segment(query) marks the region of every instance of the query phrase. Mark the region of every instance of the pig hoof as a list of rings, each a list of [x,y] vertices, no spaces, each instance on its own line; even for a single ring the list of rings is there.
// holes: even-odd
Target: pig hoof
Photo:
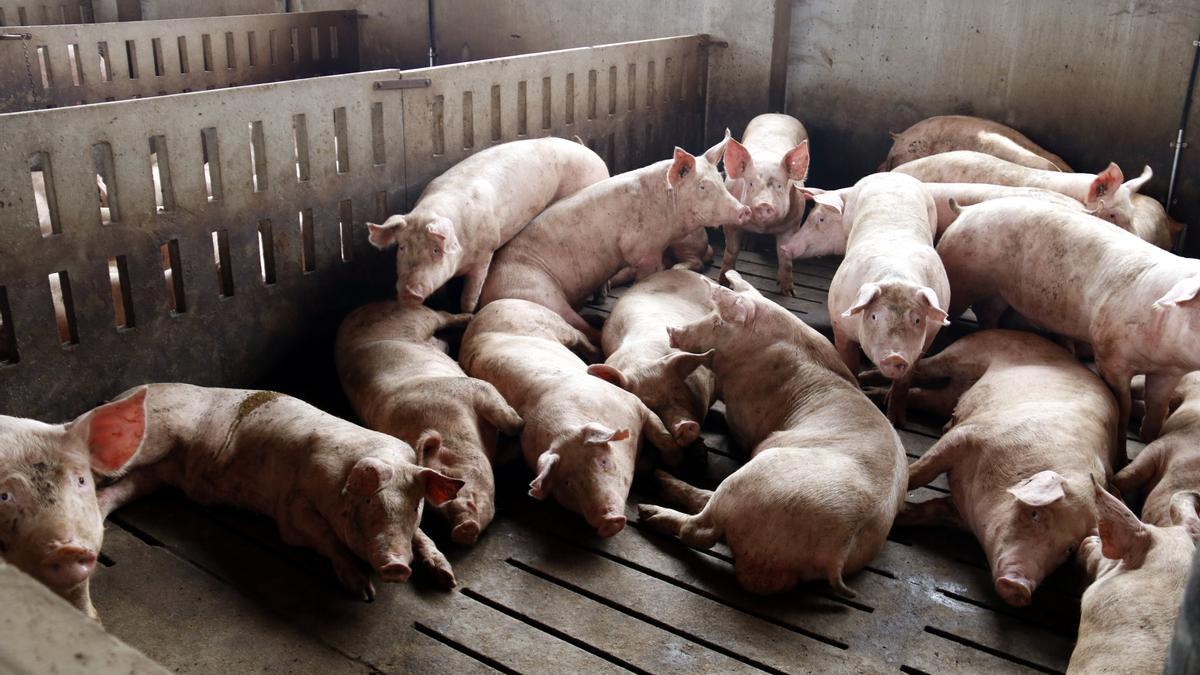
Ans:
[[[453,589],[457,584],[456,578],[448,563],[442,564],[430,564],[428,570],[436,586],[446,590]]]
[[[1031,583],[1024,578],[1012,576],[1004,576],[996,580],[995,587],[998,594],[1008,604],[1019,607],[1027,606],[1031,603],[1033,588]]]
[[[358,565],[354,563],[347,563],[343,564],[335,564],[335,572],[342,586],[353,596],[366,602],[372,602],[376,596],[373,584],[367,573]]]
[[[452,529],[451,538],[455,543],[468,545],[473,544],[477,541],[480,534],[480,527],[477,521],[471,520],[464,520],[458,524]]]

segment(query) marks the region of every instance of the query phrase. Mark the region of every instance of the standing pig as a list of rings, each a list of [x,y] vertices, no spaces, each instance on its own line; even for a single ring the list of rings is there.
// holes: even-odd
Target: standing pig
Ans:
[[[1166,415],[1170,397],[1183,374],[1200,368],[1200,344],[1193,338],[1200,329],[1200,261],[1178,257],[1119,229],[1096,227],[1094,217],[1032,199],[1007,197],[967,207],[937,245],[954,293],[950,315],[957,316],[967,307],[985,300],[994,312],[1005,304],[1044,329],[1093,345],[1098,370],[1115,393],[1120,407],[1119,443],[1122,450],[1130,409],[1130,381],[1134,374],[1146,374],[1146,410],[1141,433],[1147,442],[1157,437]],[[979,320],[986,325],[992,320],[984,312]]]
[[[945,305],[949,303],[950,289],[942,263],[933,247],[936,213],[934,202],[920,181],[899,174],[881,173],[862,178],[852,190],[846,215],[849,225],[846,256],[831,281],[828,300],[835,345],[844,363],[854,372],[859,368],[860,348],[893,384],[888,397],[887,409],[889,420],[901,427],[905,420],[905,399],[912,368],[946,321]]]
[[[1173,501],[1178,494],[1200,494],[1200,372],[1192,372],[1183,377],[1174,393],[1183,399],[1166,420],[1159,438],[1144,448],[1133,461],[1118,473],[1113,482],[1124,494],[1141,489],[1148,490],[1142,509],[1142,521],[1164,527],[1172,524],[1171,512]]]
[[[1028,605],[1038,584],[1066,559],[1097,522],[1091,481],[1107,481],[1115,455],[1116,405],[1105,384],[1065,350],[1031,333],[990,329],[962,338],[940,353],[917,364],[916,383],[947,383],[941,388],[914,388],[911,393],[913,406],[952,417],[945,436],[909,467],[909,490],[926,485],[946,472],[952,496],[907,505],[897,521],[902,524],[956,524],[972,531],[984,546],[998,595],[1011,605]]]
[[[1168,526],[1147,525],[1138,520],[1121,501],[1096,486],[1095,497],[1099,510],[1099,536],[1089,536],[1080,546],[1079,557],[1095,580],[1086,590],[1082,599],[1078,638],[1068,666],[1068,674],[1105,673],[1162,673],[1195,550],[1200,537],[1200,518],[1196,501],[1179,502]]]
[[[662,423],[636,396],[588,373],[587,365],[570,349],[597,351],[584,335],[546,307],[524,300],[508,299],[492,302],[477,314],[465,333],[459,359],[469,375],[491,382],[525,419],[521,442],[526,461],[536,474],[528,494],[538,500],[552,494],[563,506],[582,515],[602,538],[620,533],[626,522],[624,507],[631,486],[640,439],[644,435],[672,461],[679,461],[679,449]]]
[[[350,314],[339,329],[336,350],[337,369],[343,386],[360,419],[370,428],[387,433],[415,447],[426,447],[422,465],[465,482],[454,499],[433,507],[452,525],[451,539],[460,544],[474,543],[494,517],[495,488],[493,470],[498,431],[512,437],[520,433],[522,420],[490,383],[468,377],[446,353],[444,344],[433,333],[449,326],[465,326],[471,315],[452,315],[425,307],[405,308],[392,301],[366,305]],[[434,436],[441,436],[440,447],[423,441]]]
[[[665,327],[691,323],[709,314],[713,307],[710,296],[715,283],[702,275],[686,270],[672,269],[660,272],[645,279],[626,292],[615,305],[603,328],[602,346],[607,358],[605,363],[590,366],[588,371],[638,396],[664,423],[680,446],[690,445],[699,438],[701,424],[715,399],[716,382],[711,370],[712,354],[691,354],[670,347]]]
[[[639,505],[640,518],[649,526],[680,538],[686,545],[707,548],[723,538],[733,551],[735,573],[741,586],[761,594],[787,591],[804,580],[825,579],[839,594],[854,596],[842,578],[861,569],[878,553],[904,499],[905,453],[896,433],[861,391],[826,339],[782,307],[764,298],[735,272],[727,274],[733,289],[713,288],[714,312],[683,327],[669,329],[671,346],[694,352],[715,350],[713,367],[726,403],[728,423],[737,443],[752,450],[752,459],[720,484],[715,492],[701,491],[660,473],[667,496],[696,515],[651,505]],[[786,373],[779,387],[764,387],[764,378]]]
[[[397,246],[397,300],[409,305],[418,305],[450,279],[465,274],[467,278],[461,301],[462,312],[474,311],[495,252],[507,243],[547,206],[609,176],[606,164],[597,154],[579,143],[553,137],[509,142],[485,149],[459,162],[428,185],[410,214],[390,216],[382,225],[368,223],[371,243],[380,250]]]
[[[807,132],[799,120],[784,114],[763,114],[752,119],[745,130],[742,143],[731,139],[728,143],[724,160],[727,189],[744,204],[752,208],[752,214],[748,222],[728,224],[723,227],[726,242],[721,271],[722,275],[735,268],[743,230],[764,234],[782,235],[798,227],[804,204],[793,197],[793,185],[803,185],[809,169],[810,156]],[[793,295],[792,259],[778,254],[778,280],[780,292],[786,295]]]
[[[482,293],[483,304],[507,297],[533,301],[556,312],[572,326],[592,338],[600,335],[575,310],[597,289],[611,279],[624,266],[632,266],[638,280],[662,269],[662,253],[672,241],[698,228],[730,222],[745,222],[751,212],[726,190],[716,169],[725,145],[725,140],[697,158],[676,147],[674,158],[604,180],[550,207],[501,250]]]
[[[441,438],[431,434],[415,449],[392,436],[368,430],[323,412],[295,398],[272,392],[194,387],[186,384],[156,384],[146,387],[147,429],[142,449],[130,463],[131,472],[98,493],[103,514],[163,485],[174,486],[201,504],[224,504],[252,510],[276,519],[284,543],[311,548],[330,559],[339,580],[354,595],[370,602],[375,594],[369,571],[376,570],[385,582],[404,582],[410,575],[414,551],[444,585],[454,585],[453,571],[434,543],[419,530],[423,498],[437,505],[453,499],[463,482],[419,465],[422,455],[436,452]]]
[[[98,504],[93,473],[103,476],[119,475],[141,448],[146,427],[145,390],[140,389],[123,398],[94,409],[70,423],[54,425],[0,415],[0,558],[34,577],[93,619],[98,617],[90,598],[89,583],[103,540],[103,516]]]
[[[971,116],[952,115],[931,117],[915,124],[899,134],[890,134],[893,144],[884,163],[880,166],[879,171],[888,171],[908,162],[928,156],[958,150],[979,151],[1024,166],[1036,169],[1065,172],[1073,171],[1061,158],[1039,146],[1018,131],[995,121]]]
[[[926,182],[965,182],[1042,188],[1062,193],[1082,203],[1090,212],[1127,230],[1131,228],[1135,210],[1130,198],[1152,177],[1153,171],[1147,165],[1140,177],[1126,181],[1120,168],[1113,162],[1100,174],[1065,173],[1033,169],[1000,159],[987,154],[969,151],[954,151],[919,159],[896,168],[894,172],[905,173]]]

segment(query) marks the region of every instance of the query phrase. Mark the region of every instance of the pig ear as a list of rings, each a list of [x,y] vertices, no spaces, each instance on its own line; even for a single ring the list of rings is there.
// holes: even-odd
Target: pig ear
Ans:
[[[815,203],[832,209],[840,214],[843,212],[844,205],[844,201],[840,194],[815,188],[800,187],[796,189],[808,200],[814,201]]]
[[[443,218],[436,218],[426,225],[426,231],[434,240],[438,242],[445,252],[450,253],[456,252],[461,249],[454,227],[450,220]]]
[[[1086,197],[1085,205],[1091,207],[1097,202],[1116,191],[1124,179],[1123,173],[1117,164],[1110,162],[1109,166],[1095,178],[1090,187]]]
[[[593,446],[600,446],[612,442],[628,439],[630,435],[629,429],[625,428],[614,430],[600,423],[593,422],[583,426],[580,431],[580,436],[584,445]]]
[[[146,430],[146,418],[145,401],[148,391],[148,387],[141,387],[128,396],[101,406],[82,416],[68,426],[68,432],[83,441],[88,450],[92,469],[100,475],[109,476],[119,475],[143,447]]]
[[[680,351],[664,356],[665,366],[678,377],[685,378],[702,365],[711,369],[716,350],[711,349],[701,354]]]
[[[455,498],[460,490],[465,484],[464,480],[449,477],[437,471],[427,468],[422,468],[417,475],[419,480],[423,481],[425,486],[425,499],[435,506],[439,506]]]
[[[592,375],[623,389],[628,389],[629,383],[627,378],[621,370],[606,364],[594,364],[587,367],[587,372]]]
[[[1027,506],[1036,507],[1046,506],[1065,498],[1065,493],[1063,487],[1066,479],[1060,474],[1051,470],[1046,470],[1037,473],[1017,483],[1006,490],[1018,500]]]
[[[1171,515],[1173,523],[1184,527],[1194,540],[1200,540],[1200,493],[1192,491],[1183,491],[1175,494],[1171,501]]]
[[[801,182],[806,180],[810,162],[809,144],[807,138],[789,151],[784,157],[782,161],[783,166],[788,175],[790,180]]]
[[[735,180],[744,178],[746,174],[752,171],[753,162],[747,149],[741,143],[731,138],[727,143],[725,150],[724,161],[724,166],[727,177]]]
[[[1109,493],[1096,483],[1094,487],[1102,556],[1112,560],[1123,560],[1128,567],[1135,568],[1140,566],[1151,543],[1151,536],[1145,526],[1126,506],[1122,501]]]
[[[704,153],[705,160],[715,167],[721,160],[723,156],[727,151],[727,145],[731,139],[730,129],[726,128],[724,138],[719,142]]]
[[[396,234],[405,227],[406,223],[405,219],[403,215],[394,215],[385,220],[383,224],[367,223],[369,231],[369,241],[376,249],[383,250],[389,248],[397,243]]]
[[[947,312],[940,308],[938,298],[935,291],[927,287],[921,287],[917,292],[918,301],[925,305],[925,311],[927,320],[941,325],[949,325],[948,316]]]
[[[667,174],[668,189],[672,189],[679,184],[687,177],[695,172],[695,158],[677,146],[674,151],[674,157],[673,162],[669,168]]]
[[[430,429],[423,432],[419,437],[414,448],[416,454],[417,464],[424,464],[425,460],[434,454],[442,447],[443,439],[440,433],[435,430]]]
[[[879,284],[873,283],[866,283],[861,286],[857,297],[854,304],[842,313],[842,317],[849,317],[861,312],[875,299],[882,293],[882,288]]]
[[[345,491],[355,496],[366,497],[374,494],[390,483],[396,473],[393,466],[376,457],[367,457],[358,461],[351,470],[345,486]]]
[[[1150,166],[1146,165],[1143,170],[1140,176],[1125,182],[1123,185],[1132,193],[1138,193],[1145,183],[1151,179],[1153,175],[1153,171]]]
[[[757,309],[752,301],[743,295],[722,287],[714,287],[711,297],[722,320],[739,325],[746,325],[755,319]]]
[[[1200,276],[1186,278],[1179,281],[1163,296],[1154,302],[1154,306],[1159,308],[1174,307],[1186,302],[1196,299],[1197,295],[1200,294]]]
[[[537,463],[538,474],[530,484],[529,495],[536,499],[542,500],[549,494],[550,490],[547,482],[552,469],[556,465],[560,458],[558,453],[552,451],[548,451],[539,456]]]

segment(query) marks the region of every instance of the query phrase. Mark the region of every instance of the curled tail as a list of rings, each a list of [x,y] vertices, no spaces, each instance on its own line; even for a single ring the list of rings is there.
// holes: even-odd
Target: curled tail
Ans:
[[[957,215],[961,213],[963,207],[959,204],[955,198],[951,197],[948,202],[950,210]]]

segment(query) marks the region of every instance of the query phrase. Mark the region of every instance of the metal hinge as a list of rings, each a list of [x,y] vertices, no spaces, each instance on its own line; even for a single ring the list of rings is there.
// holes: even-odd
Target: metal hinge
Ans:
[[[401,89],[422,88],[431,86],[431,78],[425,78],[401,79],[400,78],[393,80],[384,80],[374,82],[373,87],[377,90],[392,90]]]
[[[32,33],[0,33],[0,40],[32,40]]]
[[[1173,149],[1177,147],[1177,145],[1181,148],[1185,148],[1189,147],[1189,143],[1185,141],[1179,144],[1176,140],[1169,143],[1169,147]]]
[[[710,47],[729,48],[729,42],[715,38],[711,35],[707,34],[701,34],[700,37],[702,47]]]

